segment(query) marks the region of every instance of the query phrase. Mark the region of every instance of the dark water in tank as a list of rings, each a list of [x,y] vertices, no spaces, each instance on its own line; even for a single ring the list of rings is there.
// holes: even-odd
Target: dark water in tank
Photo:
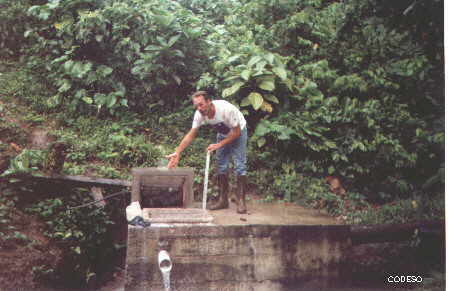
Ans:
[[[142,186],[141,192],[142,198],[142,208],[159,208],[182,207],[182,189],[179,187],[164,187],[146,186]]]

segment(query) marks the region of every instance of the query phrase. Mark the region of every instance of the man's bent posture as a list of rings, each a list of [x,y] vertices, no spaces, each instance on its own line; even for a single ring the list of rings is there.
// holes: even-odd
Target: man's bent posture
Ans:
[[[176,167],[179,161],[182,152],[193,140],[196,136],[200,126],[206,124],[212,125],[217,130],[217,142],[206,147],[208,151],[217,151],[219,194],[219,200],[209,206],[209,210],[228,208],[228,180],[227,171],[231,155],[233,157],[237,179],[237,213],[246,213],[245,193],[246,185],[246,156],[247,134],[246,121],[239,109],[230,103],[224,100],[211,100],[206,91],[198,91],[192,95],[192,101],[196,109],[191,130],[186,134],[174,153],[166,157],[170,159],[168,166],[170,168]]]

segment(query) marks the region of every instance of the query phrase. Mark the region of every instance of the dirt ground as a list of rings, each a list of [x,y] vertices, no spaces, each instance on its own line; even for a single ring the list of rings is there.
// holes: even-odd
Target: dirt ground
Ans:
[[[5,241],[0,241],[0,291],[19,290],[34,290],[39,285],[36,285],[34,273],[36,269],[43,265],[50,266],[54,266],[60,257],[61,253],[60,249],[56,246],[47,238],[43,234],[43,230],[45,229],[45,225],[32,216],[24,214],[19,211],[15,211],[10,227],[14,227],[14,231],[9,233],[19,232],[29,239],[23,239],[17,238]]]

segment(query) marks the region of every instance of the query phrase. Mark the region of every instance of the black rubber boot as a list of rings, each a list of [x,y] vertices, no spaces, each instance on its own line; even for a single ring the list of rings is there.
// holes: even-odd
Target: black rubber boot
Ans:
[[[228,178],[226,174],[219,174],[218,177],[219,191],[219,195],[218,200],[211,204],[208,208],[209,210],[213,210],[224,209],[229,207],[228,198],[228,191],[229,189]]]
[[[245,196],[246,196],[246,176],[237,176],[237,213],[242,214],[243,214],[247,212]]]

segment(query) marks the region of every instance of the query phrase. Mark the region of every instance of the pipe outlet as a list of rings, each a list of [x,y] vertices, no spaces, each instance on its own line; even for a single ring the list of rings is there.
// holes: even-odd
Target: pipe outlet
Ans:
[[[172,264],[171,259],[168,252],[165,250],[161,250],[159,253],[158,258],[158,262],[159,268],[163,273],[171,271],[172,267]]]

